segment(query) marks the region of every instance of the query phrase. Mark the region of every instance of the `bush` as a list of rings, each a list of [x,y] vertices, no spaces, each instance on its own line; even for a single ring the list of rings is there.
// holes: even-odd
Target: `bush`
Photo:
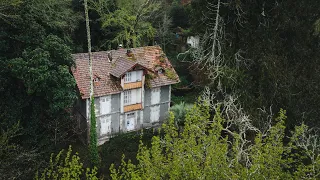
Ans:
[[[78,153],[72,154],[72,148],[70,145],[69,148],[67,152],[65,154],[64,150],[62,150],[57,154],[55,158],[53,158],[53,154],[51,154],[49,165],[41,174],[39,178],[39,174],[37,171],[35,179],[45,180],[46,179],[66,179],[64,180],[73,179],[81,179],[85,177],[87,179],[93,180],[97,180],[98,179],[96,175],[97,173],[97,169],[96,167],[92,169],[86,168],[86,170],[83,166],[83,164],[80,160],[80,156],[79,158]]]
[[[130,161],[122,160],[121,166],[117,168],[113,165],[110,167],[112,179],[219,179],[315,179],[320,178],[319,166],[320,162],[320,156],[318,152],[311,157],[317,157],[313,163],[305,163],[304,159],[300,156],[293,157],[299,145],[297,140],[301,140],[301,136],[304,132],[304,128],[298,127],[293,134],[290,143],[283,144],[285,129],[284,122],[286,118],[285,111],[281,110],[273,125],[265,133],[258,130],[252,130],[255,134],[255,138],[251,140],[245,138],[245,134],[234,131],[229,127],[224,126],[227,121],[221,115],[219,105],[215,110],[215,116],[211,119],[210,114],[209,106],[197,104],[193,106],[187,113],[185,117],[185,124],[182,132],[179,132],[175,124],[173,113],[171,113],[169,121],[161,127],[165,133],[164,137],[156,136],[152,138],[151,147],[147,146],[141,142],[137,156],[138,164],[134,164]],[[295,167],[299,167],[296,173],[292,173]]]

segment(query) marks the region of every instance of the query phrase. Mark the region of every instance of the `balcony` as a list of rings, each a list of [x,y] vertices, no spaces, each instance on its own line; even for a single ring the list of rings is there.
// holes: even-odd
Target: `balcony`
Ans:
[[[128,105],[124,106],[124,112],[135,111],[133,110],[138,110],[142,109],[142,104],[140,103],[138,104]]]
[[[142,81],[138,81],[140,82],[125,83],[124,84],[124,85],[123,89],[125,90],[132,89],[141,88],[142,86]]]

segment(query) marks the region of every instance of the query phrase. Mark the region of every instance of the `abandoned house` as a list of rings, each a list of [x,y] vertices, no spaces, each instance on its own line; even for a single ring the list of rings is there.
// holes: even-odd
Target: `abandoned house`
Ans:
[[[150,46],[135,48],[96,52],[92,52],[93,75],[93,79],[95,103],[95,110],[97,126],[98,144],[102,144],[112,136],[122,132],[134,131],[143,128],[156,126],[165,120],[169,112],[171,96],[171,85],[175,84],[179,82],[179,78],[167,57],[159,46]],[[88,53],[81,53],[72,55],[75,61],[75,67],[71,70],[76,81],[81,97],[81,99],[78,104],[79,113],[88,121],[90,116],[89,105],[90,84],[89,63]]]

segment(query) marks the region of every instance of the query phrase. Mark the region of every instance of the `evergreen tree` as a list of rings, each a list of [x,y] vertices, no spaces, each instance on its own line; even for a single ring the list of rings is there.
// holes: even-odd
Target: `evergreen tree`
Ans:
[[[62,180],[77,179],[82,179],[84,178],[88,180],[98,180],[97,175],[97,169],[95,168],[92,169],[88,168],[84,168],[78,153],[72,153],[72,148],[73,147],[69,146],[68,150],[69,151],[65,152],[62,149],[54,158],[52,153],[50,158],[49,165],[42,173],[37,172],[35,178],[37,180],[44,180],[49,179],[47,180],[56,179]]]
[[[174,117],[171,113],[168,123],[164,124],[162,128],[164,135],[160,135],[152,137],[151,147],[140,142],[139,150],[137,156],[138,164],[133,164],[130,160],[127,162],[123,160],[120,168],[110,167],[112,179],[302,179],[300,178],[314,179],[319,178],[319,170],[311,174],[310,168],[300,168],[298,173],[292,173],[296,165],[303,167],[309,167],[308,163],[300,156],[296,155],[297,142],[292,140],[286,146],[283,142],[285,128],[284,123],[286,118],[285,111],[281,111],[274,122],[274,126],[270,127],[267,132],[255,131],[255,139],[251,140],[246,136],[247,145],[242,144],[242,139],[245,135],[224,126],[228,123],[224,118],[219,106],[216,110],[214,118],[210,118],[209,106],[204,104],[193,105],[193,108],[187,113],[183,130],[179,131],[174,122]],[[301,137],[301,128],[297,127],[298,130],[294,132],[292,137]],[[313,167],[319,167],[319,161],[314,163]],[[319,151],[316,156],[319,158]],[[296,158],[287,158],[291,156]],[[249,131],[245,133],[249,135]]]
[[[96,1],[92,1],[91,4],[92,8],[99,14],[101,23],[102,23],[102,28],[109,29],[115,29],[116,33],[110,43],[115,44],[124,44],[126,48],[133,47],[137,47],[141,46],[148,45],[149,40],[153,38],[156,30],[152,25],[151,20],[156,13],[160,6],[160,1],[156,0],[138,0],[134,1],[120,0],[115,0],[115,4],[116,10],[112,11],[108,8],[112,2],[108,0],[109,4],[104,2],[103,4],[104,0],[100,0]]]

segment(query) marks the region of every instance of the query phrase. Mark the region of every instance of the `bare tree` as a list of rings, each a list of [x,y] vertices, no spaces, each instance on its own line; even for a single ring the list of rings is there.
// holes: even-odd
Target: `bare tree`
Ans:
[[[236,158],[231,162],[229,166],[233,166],[233,162],[243,162],[248,167],[251,165],[249,152],[251,147],[252,143],[247,136],[247,133],[252,132],[256,133],[261,131],[252,124],[251,118],[244,110],[240,104],[237,97],[232,95],[228,95],[223,92],[224,98],[223,100],[218,100],[215,93],[211,92],[207,86],[201,96],[200,100],[207,104],[213,111],[220,107],[221,113],[225,120],[224,127],[223,131],[227,132],[232,138],[237,138],[239,142],[237,148],[237,153]]]
[[[89,20],[88,9],[88,5],[87,0],[84,0],[85,14],[86,27],[87,35],[88,52],[89,62],[89,66],[90,84],[90,103],[91,103],[93,99],[94,102],[93,95],[93,79],[92,64],[92,60],[91,55],[92,57],[91,48],[91,42],[90,27]],[[88,128],[88,140],[91,141],[89,140],[90,134],[90,128]],[[88,127],[90,127],[91,118],[88,122]],[[91,110],[90,108],[90,112],[92,112]]]
[[[97,146],[96,121],[95,114],[93,85],[93,77],[92,66],[91,47],[91,40],[90,29],[89,20],[88,9],[87,0],[84,0],[85,12],[86,26],[87,34],[88,48],[89,64],[90,84],[90,119],[88,122],[88,126],[90,130],[88,130],[89,134],[88,138],[90,143],[89,146],[91,158],[91,161],[93,165],[98,165],[99,161],[99,156]]]
[[[295,133],[293,133],[292,141],[296,144],[295,145],[300,148],[303,149],[306,155],[311,162],[309,171],[311,171],[311,173],[307,173],[309,179],[310,178],[315,178],[315,179],[320,176],[320,135],[319,137],[320,130],[316,128],[310,128],[304,124],[300,126],[296,127]]]

